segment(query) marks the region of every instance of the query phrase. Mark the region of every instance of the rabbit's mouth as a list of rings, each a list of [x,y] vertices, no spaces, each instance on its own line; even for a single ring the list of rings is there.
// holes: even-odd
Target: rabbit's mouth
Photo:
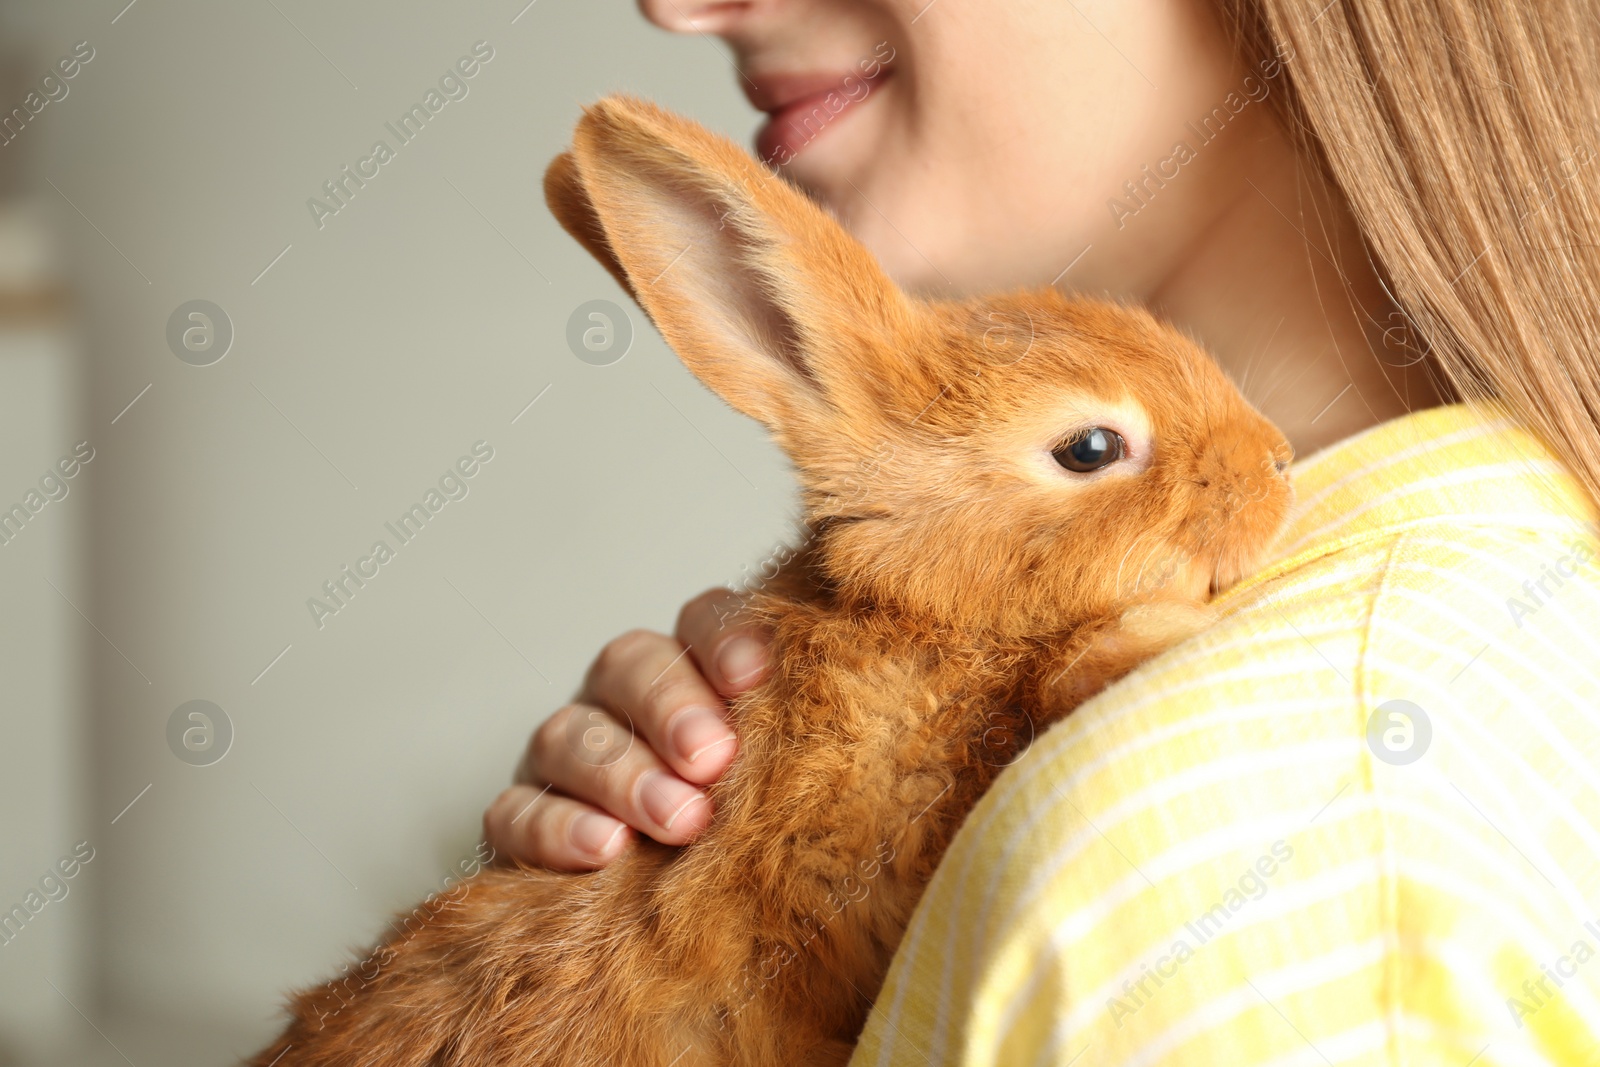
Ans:
[[[1251,573],[1256,569],[1257,560],[1253,554],[1236,553],[1219,556],[1212,569],[1207,595],[1209,601]]]
[[[1270,563],[1273,555],[1273,547],[1281,535],[1292,497],[1292,489],[1283,494],[1271,507],[1253,514],[1249,523],[1230,538],[1230,543],[1217,552],[1212,563],[1207,599],[1213,598]]]
[[[1232,585],[1248,571],[1248,562],[1239,560],[1234,553],[1221,553],[1213,564],[1207,591],[1207,600],[1212,599]]]
[[[1236,543],[1217,553],[1211,565],[1211,576],[1210,589],[1206,590],[1206,600],[1210,600],[1257,571],[1267,560],[1267,542],[1272,541],[1272,537],[1265,537],[1251,547]]]

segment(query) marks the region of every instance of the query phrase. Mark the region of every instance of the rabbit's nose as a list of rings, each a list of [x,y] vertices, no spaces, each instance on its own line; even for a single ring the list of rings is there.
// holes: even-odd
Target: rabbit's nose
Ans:
[[[1272,455],[1276,472],[1280,475],[1286,475],[1294,456],[1293,447],[1285,441],[1278,444],[1272,451]]]

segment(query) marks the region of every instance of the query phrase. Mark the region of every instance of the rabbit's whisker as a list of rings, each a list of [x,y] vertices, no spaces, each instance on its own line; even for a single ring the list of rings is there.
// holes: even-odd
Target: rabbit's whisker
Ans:
[[[1129,557],[1144,539],[1145,535],[1141,534],[1129,547],[1122,558],[1119,562],[1114,588],[1122,590],[1122,576],[1124,567]]]

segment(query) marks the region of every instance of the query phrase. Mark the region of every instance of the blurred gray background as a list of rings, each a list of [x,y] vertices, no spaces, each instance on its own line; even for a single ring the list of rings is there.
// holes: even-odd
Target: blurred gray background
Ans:
[[[0,152],[0,509],[23,507],[0,551],[0,909],[0,1064],[228,1064],[271,1036],[284,991],[324,976],[474,852],[483,807],[507,781],[531,728],[570,696],[601,643],[632,625],[670,629],[679,602],[710,584],[732,582],[789,534],[792,485],[777,451],[687,374],[609,278],[550,219],[539,192],[543,167],[564,145],[581,103],[616,89],[649,95],[745,142],[756,124],[718,43],[657,32],[624,0],[314,3],[309,0],[0,2],[0,115],[14,115]],[[596,298],[627,306],[636,335],[624,358],[603,367],[578,359],[565,338],[573,311]],[[494,54],[408,145],[386,130],[482,40]],[[494,455],[407,545],[386,530],[482,440]],[[306,603],[383,539],[396,555],[319,627]],[[319,226],[307,203],[382,138],[396,155]],[[186,361],[167,337],[175,311],[208,300],[227,321],[194,319]],[[65,80],[57,62],[93,50]]]

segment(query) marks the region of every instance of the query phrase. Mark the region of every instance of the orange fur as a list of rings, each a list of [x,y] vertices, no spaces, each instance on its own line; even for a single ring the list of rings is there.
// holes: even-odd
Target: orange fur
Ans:
[[[1207,592],[1244,574],[1268,547],[1288,508],[1287,443],[1193,343],[1139,311],[1041,291],[959,303],[917,300],[894,288],[867,252],[822,211],[728,142],[640,101],[611,97],[590,108],[546,177],[546,198],[562,223],[633,293],[689,368],[734,406],[764,423],[793,459],[804,494],[806,539],[773,581],[750,593],[750,610],[774,628],[771,674],[733,707],[741,752],[712,795],[716,816],[707,833],[681,851],[646,843],[592,875],[495,868],[468,880],[459,899],[435,899],[344,979],[298,996],[289,1028],[253,1064],[311,1065],[819,1065],[845,1062],[911,912],[951,837],[996,774],[1043,727],[1144,659],[1205,624]],[[1094,475],[1069,475],[1049,458],[1065,432],[1096,425],[1127,426],[1138,455]]]

